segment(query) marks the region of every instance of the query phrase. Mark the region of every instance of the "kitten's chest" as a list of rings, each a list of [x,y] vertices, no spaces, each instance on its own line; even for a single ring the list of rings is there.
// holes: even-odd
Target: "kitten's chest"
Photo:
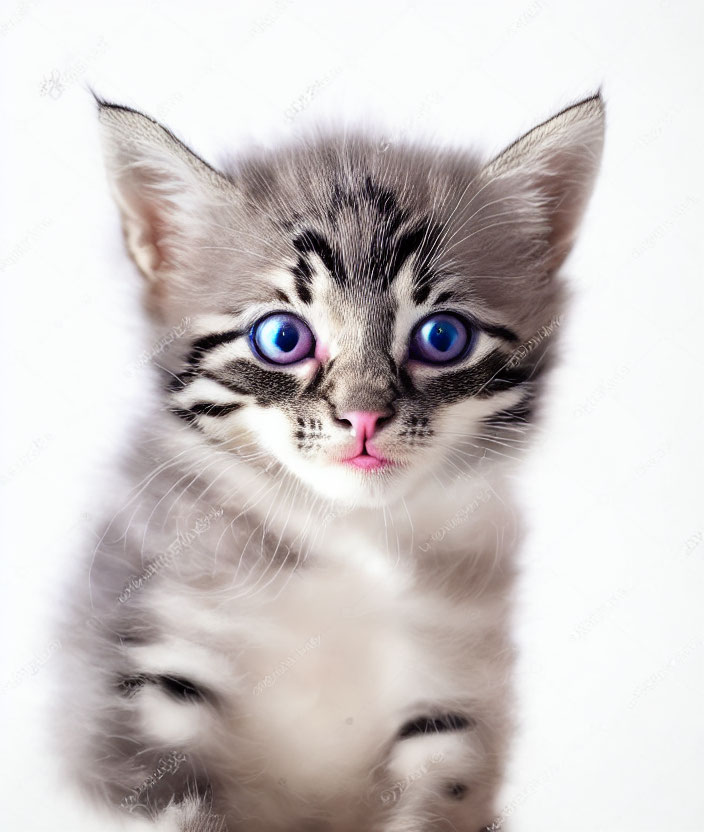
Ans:
[[[164,628],[178,636],[177,642],[194,646],[199,656],[195,672],[211,683],[223,713],[227,715],[225,762],[245,782],[262,781],[285,802],[288,794],[303,796],[317,805],[345,804],[369,785],[369,772],[383,769],[408,722],[439,713],[472,712],[475,703],[494,691],[504,667],[493,668],[495,657],[506,653],[501,638],[501,610],[496,606],[499,596],[483,573],[452,580],[446,570],[461,557],[441,561],[439,552],[422,550],[423,561],[412,558],[412,541],[393,536],[391,547],[384,533],[350,524],[344,531],[331,529],[295,568],[269,558],[267,567],[234,586],[224,557],[222,571],[210,581],[182,573],[168,586],[160,587],[158,608]],[[222,744],[221,726],[201,750]],[[171,674],[189,677],[190,665],[168,667]],[[436,569],[449,580],[430,576]]]
[[[326,779],[339,784],[343,773],[348,777],[363,776],[369,769],[369,758],[384,740],[392,741],[414,699],[431,693],[430,687],[437,686],[428,668],[422,636],[423,602],[401,574],[382,577],[358,568],[332,569],[303,571],[288,577],[274,598],[254,614],[256,636],[240,658],[250,684],[244,692],[250,717],[246,729],[252,740],[268,750],[267,774],[298,789],[326,791]],[[310,755],[300,755],[301,747],[310,749]],[[340,746],[347,750],[341,757]]]
[[[144,723],[158,741],[216,758],[238,781],[262,786],[273,797],[266,808],[238,793],[238,809],[261,813],[291,813],[304,817],[312,805],[349,819],[353,830],[360,796],[379,786],[376,776],[395,782],[426,766],[425,756],[438,751],[432,740],[404,741],[402,727],[425,717],[457,713],[482,719],[476,704],[498,693],[506,667],[496,658],[507,654],[501,635],[501,596],[482,579],[472,597],[456,582],[447,588],[423,578],[419,568],[368,544],[362,549],[350,534],[333,557],[322,559],[313,554],[294,569],[272,565],[235,589],[214,578],[216,585],[180,576],[159,589],[159,602],[151,606],[159,612],[162,627],[171,634],[168,643],[143,659],[139,671],[152,676],[161,669],[148,663],[156,656],[172,676],[193,679],[212,691],[216,712],[199,706],[168,705],[163,696],[144,712]],[[421,754],[395,770],[400,752]],[[445,748],[448,764],[454,759]]]

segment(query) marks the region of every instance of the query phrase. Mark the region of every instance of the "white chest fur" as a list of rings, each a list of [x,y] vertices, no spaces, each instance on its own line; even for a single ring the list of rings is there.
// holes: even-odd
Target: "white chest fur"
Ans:
[[[158,646],[136,647],[134,658],[146,673],[168,672],[195,681],[214,693],[216,708],[169,702],[163,692],[144,690],[141,700],[143,730],[156,742],[218,759],[239,783],[257,783],[257,792],[278,796],[269,807],[276,812],[291,799],[354,817],[356,796],[411,781],[421,771],[426,786],[435,777],[465,780],[477,766],[475,748],[454,734],[398,742],[401,727],[418,716],[459,712],[488,725],[506,677],[506,652],[503,637],[505,599],[492,583],[496,565],[503,561],[492,520],[507,519],[504,501],[485,487],[476,494],[447,497],[438,523],[438,508],[426,503],[427,513],[414,509],[415,524],[403,525],[398,516],[378,519],[376,525],[348,512],[329,520],[315,537],[315,543],[298,569],[270,569],[245,586],[200,592],[184,591],[175,575],[155,608],[170,639]],[[239,805],[247,805],[247,793],[238,796]]]

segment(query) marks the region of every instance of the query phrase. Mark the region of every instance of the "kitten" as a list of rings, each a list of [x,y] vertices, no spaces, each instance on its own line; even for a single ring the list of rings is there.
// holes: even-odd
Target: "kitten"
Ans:
[[[605,112],[599,94],[570,107],[528,133],[486,165],[462,152],[390,146],[347,133],[251,155],[226,172],[211,167],[153,119],[131,109],[98,102],[108,169],[130,254],[143,275],[162,379],[160,404],[148,412],[125,466],[125,487],[86,568],[85,593],[67,623],[63,720],[71,768],[89,792],[126,813],[150,818],[159,830],[402,832],[496,829],[502,824],[496,800],[511,731],[512,644],[507,629],[520,528],[507,482],[526,443],[552,353],[565,293],[557,273],[569,251],[599,165]]]

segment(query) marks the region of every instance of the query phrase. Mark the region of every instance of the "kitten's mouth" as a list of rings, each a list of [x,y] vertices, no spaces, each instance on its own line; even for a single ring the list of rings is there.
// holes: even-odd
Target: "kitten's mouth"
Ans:
[[[393,462],[378,455],[369,447],[368,443],[365,443],[361,452],[342,460],[343,464],[351,465],[362,470],[370,471],[377,470],[391,466]]]

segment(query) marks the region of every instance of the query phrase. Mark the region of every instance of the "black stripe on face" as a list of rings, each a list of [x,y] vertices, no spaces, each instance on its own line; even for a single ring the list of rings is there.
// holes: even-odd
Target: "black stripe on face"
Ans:
[[[395,231],[408,216],[407,212],[399,206],[395,194],[389,189],[373,181],[368,175],[365,179],[364,187],[362,193],[365,199],[374,205],[379,213],[384,219],[391,232]]]
[[[420,275],[416,274],[415,279],[416,286],[413,293],[413,301],[418,305],[425,303],[432,290],[436,277],[432,270],[425,264],[420,269]]]
[[[477,363],[469,367],[454,371],[446,372],[431,381],[426,388],[426,394],[435,404],[450,404],[470,397],[487,398],[499,392],[510,389],[535,377],[535,368],[530,368],[510,365],[510,357],[500,350],[494,350]]]
[[[203,701],[208,698],[206,691],[186,678],[162,675],[155,678],[161,689],[173,698],[185,702]]]
[[[434,305],[443,305],[454,299],[454,294],[450,291],[445,291],[439,294],[433,304]]]
[[[246,334],[246,330],[232,330],[227,332],[217,333],[212,333],[195,340],[192,344],[188,360],[190,364],[197,364],[205,353],[224,343],[228,343]]]
[[[180,408],[170,408],[170,412],[187,422],[189,424],[197,428],[196,419],[196,414],[189,410],[184,409]]]
[[[396,275],[403,265],[414,254],[416,258],[413,267],[413,280],[414,286],[413,299],[416,304],[421,304],[426,301],[438,276],[431,266],[432,257],[437,247],[437,243],[441,236],[442,230],[437,224],[432,224],[425,219],[412,230],[403,234],[397,243],[398,249],[395,251],[392,266],[395,270],[392,274],[392,279]]]
[[[238,359],[230,362],[217,372],[209,371],[203,375],[237,393],[254,396],[258,404],[264,407],[272,405],[285,403],[300,392],[299,383],[296,378],[284,371],[268,370],[261,366],[245,359]]]
[[[378,231],[373,240],[369,260],[371,274],[387,288],[397,276],[407,261],[415,254],[416,258],[413,268],[414,300],[418,304],[425,301],[432,287],[435,276],[428,263],[440,232],[439,227],[423,220],[411,229],[402,233],[394,240],[387,222]]]
[[[310,290],[312,271],[310,265],[303,255],[299,255],[296,265],[292,269],[292,273],[295,281],[294,286],[299,299],[304,303],[309,304],[312,299],[312,294]]]
[[[507,364],[502,356],[501,363],[495,372],[494,371],[477,395],[481,397],[488,397],[494,394],[507,390],[535,379],[539,372],[539,368],[514,366]]]
[[[170,392],[182,390],[198,375],[198,369],[204,355],[222,344],[229,343],[247,334],[247,330],[231,330],[227,332],[211,333],[192,342],[190,351],[186,359],[188,368],[175,376],[170,373],[166,386]]]
[[[211,333],[195,340],[191,345],[191,350],[187,357],[188,368],[175,376],[171,374],[166,388],[171,392],[178,392],[183,390],[195,379],[199,377],[209,378],[221,384],[228,385],[216,374],[201,370],[200,366],[203,356],[220,345],[229,343],[245,335],[247,330],[232,330],[224,332]],[[242,402],[234,402],[225,404],[203,401],[195,403],[189,407],[174,406],[170,407],[170,411],[196,429],[200,429],[197,420],[197,416],[202,415],[218,418],[227,416],[244,406]],[[228,386],[233,392],[242,393],[248,392]]]
[[[381,283],[387,289],[403,264],[417,247],[423,235],[418,236],[418,227],[403,234],[397,242],[393,239],[399,229],[409,218],[409,212],[400,206],[393,190],[373,180],[368,174],[360,188],[346,189],[339,182],[334,185],[328,216],[333,225],[337,225],[340,213],[346,210],[352,210],[360,218],[364,212],[364,226],[368,228],[368,249],[360,266],[361,271],[373,281]],[[376,219],[368,215],[370,207],[376,215]]]
[[[333,279],[340,285],[344,285],[347,280],[346,272],[340,255],[323,235],[311,229],[307,229],[300,233],[293,241],[294,246],[304,260],[306,255],[313,254],[318,256]]]
[[[210,371],[206,370],[201,373],[202,377],[213,381],[225,387],[232,392],[241,395],[249,395],[250,391],[246,387],[239,385],[232,379],[222,375],[220,371]]]
[[[419,717],[403,725],[399,733],[399,739],[404,739],[420,735],[469,729],[474,727],[476,723],[470,718],[457,714],[447,714],[430,717],[426,716]]]
[[[216,403],[199,402],[192,405],[187,410],[195,415],[204,415],[214,417],[222,417],[227,416],[243,407],[243,403],[216,404]]]
[[[387,270],[387,279],[390,283],[398,273],[406,261],[421,248],[429,232],[429,226],[425,223],[401,235],[394,245],[391,256],[388,261]]]
[[[371,176],[367,175],[361,188],[353,189],[346,188],[337,181],[333,186],[333,190],[328,211],[328,218],[332,224],[337,225],[340,213],[350,208],[359,216],[363,203],[372,206],[383,221],[382,225],[385,233],[384,242],[386,248],[388,235],[393,234],[408,217],[408,212],[400,207],[396,197],[392,190],[372,180]]]
[[[482,323],[481,322],[480,327],[489,334],[509,342],[514,343],[519,342],[519,336],[507,327]]]
[[[167,378],[167,389],[171,392],[177,392],[185,388],[197,375],[196,369],[190,368],[176,375],[169,374]]]
[[[198,427],[196,420],[198,415],[205,415],[210,417],[219,418],[225,417],[245,406],[241,403],[220,404],[204,402],[198,402],[188,408],[170,408],[172,413],[185,421],[192,426]]]
[[[212,699],[212,693],[183,677],[167,675],[138,674],[120,679],[118,683],[119,691],[128,696],[132,696],[140,689],[149,684],[158,686],[164,692],[174,699],[186,703],[204,701]]]
[[[406,368],[402,366],[403,367],[399,367],[398,374],[400,389],[403,395],[407,397],[414,397],[418,392],[411,375]]]

